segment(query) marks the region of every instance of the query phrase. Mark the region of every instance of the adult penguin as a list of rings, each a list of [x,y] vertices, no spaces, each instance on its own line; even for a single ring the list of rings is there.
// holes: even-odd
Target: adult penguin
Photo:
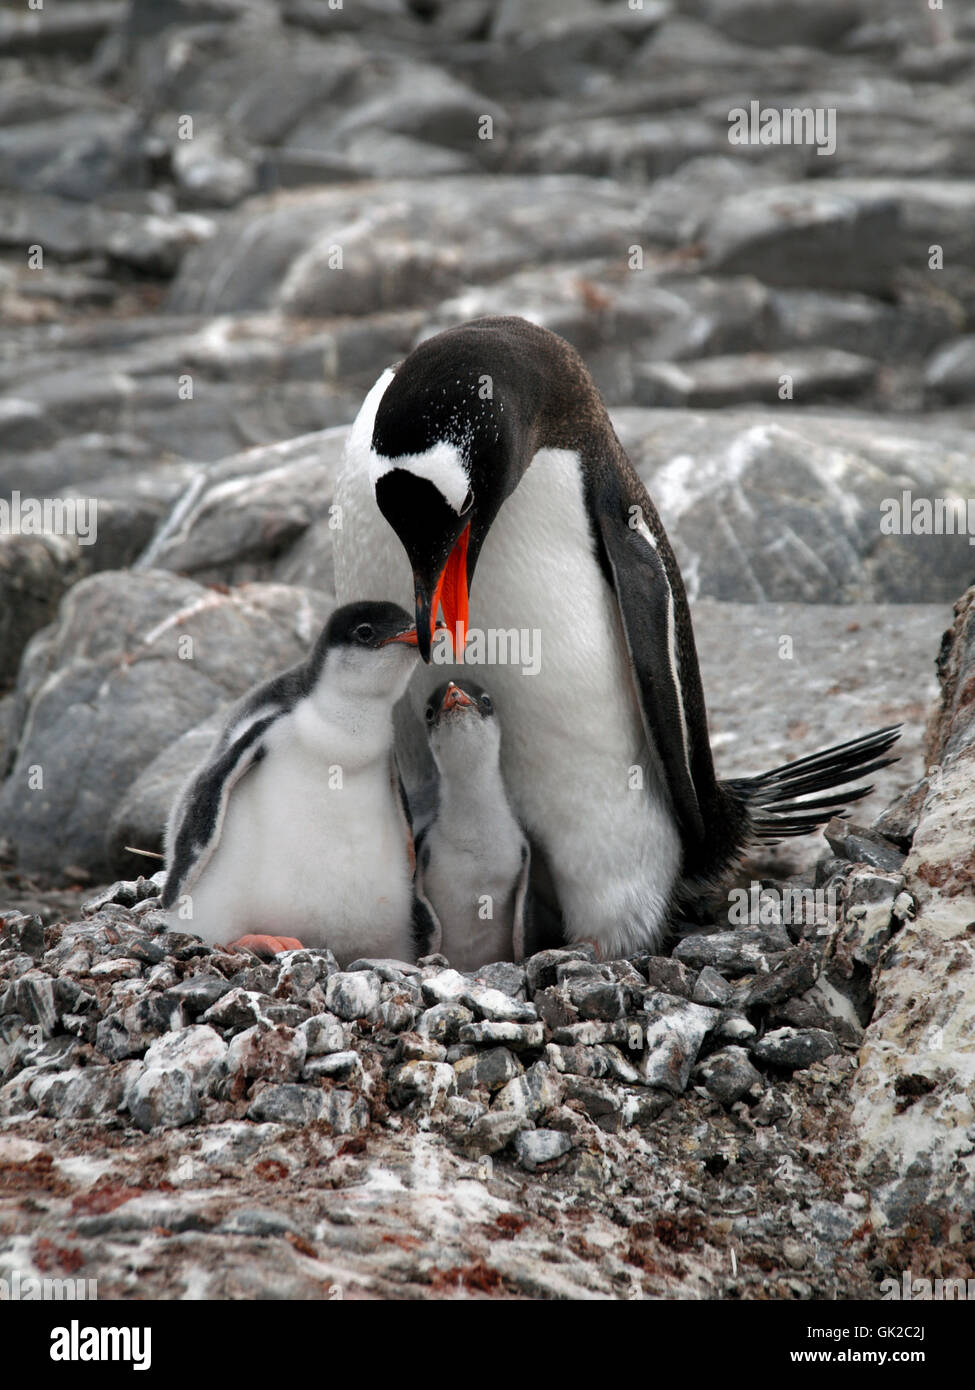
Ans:
[[[463,324],[428,339],[374,384],[353,426],[337,491],[336,583],[339,599],[382,595],[415,607],[419,653],[430,663],[439,609],[460,653],[467,627],[525,632],[542,645],[534,674],[513,663],[492,665],[489,681],[505,734],[501,765],[517,814],[532,840],[534,862],[547,864],[567,940],[593,940],[605,958],[658,946],[678,886],[714,882],[749,844],[809,832],[869,787],[798,804],[795,797],[835,787],[875,769],[898,733],[890,728],[751,779],[720,783],[715,776],[690,613],[678,566],[655,508],[617,438],[597,389],[579,355],[559,336],[517,317],[490,317]],[[418,718],[432,686],[455,673],[442,665],[411,685]]]

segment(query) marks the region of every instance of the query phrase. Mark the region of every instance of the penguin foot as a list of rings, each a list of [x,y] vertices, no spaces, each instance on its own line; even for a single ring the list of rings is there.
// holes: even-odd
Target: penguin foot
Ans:
[[[241,951],[250,950],[263,959],[269,959],[279,952],[302,949],[303,945],[298,939],[289,937],[281,937],[263,934],[247,934],[230,943],[227,949],[233,951]]]

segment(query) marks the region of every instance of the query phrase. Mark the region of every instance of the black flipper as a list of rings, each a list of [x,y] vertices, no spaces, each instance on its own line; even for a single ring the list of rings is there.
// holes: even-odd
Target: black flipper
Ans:
[[[163,908],[171,908],[181,893],[188,892],[211,857],[219,841],[230,793],[236,783],[264,757],[263,736],[280,715],[278,711],[254,720],[232,743],[218,742],[210,760],[197,774],[183,796],[178,815],[166,881],[160,900]]]
[[[702,845],[707,835],[708,792],[713,795],[713,769],[710,788],[698,786],[694,764],[700,762],[700,747],[707,747],[707,767],[712,767],[702,704],[689,700],[681,651],[686,652],[690,624],[682,586],[677,591],[671,570],[661,550],[668,545],[642,486],[632,504],[613,483],[606,475],[593,501],[595,523],[616,596],[648,742],[662,769],[687,849]],[[647,523],[652,519],[660,535]],[[698,666],[693,655],[694,676]]]

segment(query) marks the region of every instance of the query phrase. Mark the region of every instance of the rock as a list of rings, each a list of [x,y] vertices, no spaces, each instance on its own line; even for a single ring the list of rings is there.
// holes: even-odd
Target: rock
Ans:
[[[509,1022],[484,1022],[460,1026],[459,1039],[460,1043],[470,1043],[480,1046],[501,1046],[516,1051],[541,1047],[544,1039],[544,1028],[540,1022],[524,1024]]]
[[[730,1106],[745,1096],[755,1084],[761,1085],[761,1076],[751,1063],[745,1048],[732,1046],[713,1053],[700,1064],[697,1070],[703,1084],[711,1095],[724,1105]]]
[[[556,1130],[536,1129],[518,1132],[515,1139],[515,1149],[521,1165],[530,1172],[535,1172],[540,1166],[550,1164],[567,1154],[572,1149],[572,1141],[569,1135]]]
[[[455,970],[449,969],[430,968],[421,981],[421,989],[424,1000],[429,1005],[448,1004],[465,1002],[471,984],[465,977]]]
[[[291,1000],[299,1004],[306,1003],[317,986],[339,970],[338,964],[332,952],[326,948],[319,950],[303,950],[280,953],[274,959],[278,967],[277,982],[272,991],[276,999]]]
[[[563,1093],[563,1080],[559,1073],[543,1062],[536,1062],[527,1071],[507,1082],[498,1092],[493,1101],[493,1110],[511,1110],[525,1115],[534,1120],[561,1104]]]
[[[970,834],[965,830],[973,815],[972,768],[975,744],[971,675],[975,648],[975,590],[968,590],[956,604],[953,623],[943,640],[938,666],[941,696],[930,726],[926,763],[932,773],[909,856],[903,866],[904,886],[917,910],[898,915],[899,930],[878,958],[873,978],[876,1000],[853,1085],[853,1124],[861,1147],[857,1168],[889,1222],[903,1222],[919,1202],[945,1212],[959,1210],[972,1179],[971,1127],[975,1121],[970,1086],[973,1048],[965,1026],[975,997],[975,965],[970,924],[975,918],[975,877]]]
[[[194,1018],[203,1013],[230,991],[231,987],[228,981],[221,975],[201,972],[186,978],[165,991],[165,998],[181,1008],[189,1017]]]
[[[316,566],[301,577],[286,571],[280,576],[290,581],[304,582],[327,593],[335,588],[331,571],[332,533],[330,509],[346,431],[329,429],[232,455],[204,474],[199,473],[190,488],[180,499],[139,564],[166,568],[207,580],[274,579],[282,554],[312,530],[317,551]]]
[[[639,1130],[651,1130],[655,1122],[672,1104],[673,1096],[667,1091],[640,1087],[640,1089],[622,1089],[621,1123],[627,1128],[633,1127]]]
[[[283,198],[275,196],[252,200],[245,213],[230,216],[210,242],[191,251],[183,262],[170,294],[168,309],[172,313],[225,312],[276,307],[298,315],[365,314],[379,310],[436,302],[464,286],[557,256],[565,261],[599,254],[614,255],[632,239],[633,199],[606,181],[568,176],[500,175],[488,181],[446,176],[438,178],[436,209],[418,182],[383,179],[369,194],[369,217],[360,216],[362,194],[341,186]],[[575,215],[582,204],[588,208],[584,227]],[[342,249],[342,271],[336,274],[336,245]],[[232,262],[236,274],[227,278],[222,269]]]
[[[744,1011],[755,1008],[769,1008],[793,996],[803,994],[811,988],[819,975],[819,963],[815,953],[807,946],[799,946],[781,954],[769,971],[745,978],[739,982],[734,991],[734,1003]]]
[[[417,1033],[407,1031],[401,1033],[397,1041],[396,1060],[442,1062],[447,1056],[447,1049],[443,1044],[421,1036]]]
[[[680,961],[671,957],[646,955],[634,958],[634,962],[645,976],[651,988],[687,998],[692,998],[695,982],[695,973]]]
[[[305,1063],[301,1073],[303,1079],[310,1080],[325,1078],[341,1083],[349,1083],[357,1087],[362,1087],[364,1079],[364,1074],[361,1060],[357,1052],[350,1050],[312,1058]]]
[[[645,1050],[640,1062],[639,1074],[644,1084],[678,1094],[686,1089],[694,1063],[703,1040],[719,1019],[719,1011],[661,992],[652,992],[646,997]]]
[[[346,967],[347,971],[368,970],[378,974],[383,983],[400,983],[408,979],[412,980],[419,976],[420,972],[418,967],[409,963],[388,958],[361,958],[352,962]]]
[[[69,586],[85,572],[85,550],[71,537],[55,535],[19,535],[0,532],[0,648],[3,654],[0,670],[0,692],[14,684],[23,650],[34,633],[54,619],[59,601]]]
[[[739,930],[684,937],[676,947],[674,953],[676,959],[686,965],[699,969],[709,966],[725,975],[738,976],[747,974],[756,969],[768,969],[770,958],[790,948],[791,942],[786,931],[780,926],[743,928]]]
[[[465,1154],[470,1158],[492,1155],[503,1149],[525,1125],[525,1115],[511,1111],[492,1111],[476,1120],[460,1141]]]
[[[391,1032],[398,1032],[415,1027],[421,1008],[419,991],[414,992],[407,986],[413,982],[404,980],[401,984],[384,980],[382,987],[382,997],[380,1009],[383,1026]]]
[[[149,1069],[176,1070],[187,1074],[197,1092],[205,1092],[218,1067],[228,1056],[228,1046],[213,1028],[205,1025],[195,1025],[167,1034],[151,1043],[145,1054],[145,1066]]]
[[[408,1061],[395,1070],[390,1079],[390,1089],[395,1102],[403,1106],[417,1101],[426,1109],[435,1109],[458,1087],[454,1068],[443,1062],[421,1061]]]
[[[564,1089],[564,1100],[577,1102],[598,1127],[609,1132],[619,1133],[623,1123],[622,1114],[625,1101],[618,1088],[603,1081],[567,1075],[562,1078]]]
[[[785,45],[809,45],[832,47],[855,27],[865,15],[862,0],[781,0],[705,0],[704,15],[717,29],[735,39],[765,47]]]
[[[203,1022],[221,1030],[237,1033],[249,1028],[261,1021],[270,1002],[269,996],[237,987],[223,994],[201,1016]]]
[[[521,1064],[511,1051],[504,1047],[494,1047],[487,1051],[474,1053],[460,1059],[453,1064],[457,1087],[462,1094],[476,1087],[484,1087],[491,1092],[497,1091],[521,1075],[523,1069]]]
[[[535,991],[532,1001],[540,1018],[546,1027],[553,1030],[570,1025],[578,1020],[578,1011],[571,1002],[566,991],[555,986]]]
[[[55,1033],[60,1013],[55,997],[54,981],[42,971],[29,969],[7,988],[0,1002],[0,1013],[20,1013],[27,1021],[39,1024],[44,1036],[50,1037]]]
[[[137,771],[188,728],[212,713],[214,703],[227,703],[262,675],[277,671],[301,658],[319,628],[311,609],[316,600],[278,586],[247,586],[225,595],[155,571],[142,575],[102,573],[76,584],[64,602],[58,622],[36,638],[22,664],[15,700],[25,727],[16,760],[0,793],[0,832],[12,839],[22,868],[59,872],[67,862],[101,873],[130,859],[118,845],[106,845],[106,825]],[[89,751],[83,767],[75,752],[80,743]],[[42,769],[43,786],[37,785],[37,768]]]
[[[743,404],[750,401],[770,403],[785,399],[804,404],[855,396],[870,390],[877,372],[877,363],[859,355],[831,348],[813,348],[772,355],[765,353],[738,354],[672,362],[651,362],[636,367],[635,401],[641,405],[704,408]]]
[[[584,980],[568,983],[567,991],[573,1004],[578,1010],[581,1020],[615,1020],[625,1016],[629,999],[629,994],[625,987],[617,983]]]
[[[842,1051],[836,1039],[830,1032],[818,1029],[798,1029],[786,1027],[768,1033],[751,1047],[751,1055],[762,1064],[791,1071],[805,1068],[815,1062]]]
[[[458,1003],[442,1003],[425,1010],[420,1016],[416,1027],[420,1034],[434,1041],[450,1044],[458,1041],[462,1027],[472,1024],[474,1015],[471,1010]]]
[[[328,1009],[339,1018],[350,1021],[362,1018],[373,1022],[379,1019],[382,999],[382,982],[376,973],[369,971],[346,972],[340,971],[329,976],[326,986],[326,1001]]]
[[[614,1078],[622,1083],[635,1084],[641,1081],[640,1073],[623,1055],[619,1048],[612,1045],[572,1046],[549,1044],[546,1048],[546,1057],[558,1072],[584,1076]]]
[[[217,127],[213,126],[194,135],[194,139],[175,141],[171,162],[174,175],[183,200],[191,207],[231,207],[255,190],[257,179],[254,161],[245,148],[234,149],[235,141]]]
[[[348,1134],[357,1136],[369,1127],[370,1119],[369,1107],[364,1098],[342,1088],[334,1088],[326,1094],[324,1117],[336,1135]]]
[[[537,1018],[537,1012],[532,1004],[517,1000],[511,995],[500,990],[486,987],[474,987],[468,989],[461,997],[463,1003],[487,1022],[496,1023],[508,1022],[513,1023],[532,1024]]]
[[[125,1007],[118,1013],[107,1014],[96,1026],[95,1046],[110,1062],[142,1055],[151,1042],[163,1034],[182,1028],[185,1022],[180,1005],[160,995],[143,999]]]
[[[691,997],[695,1002],[706,1005],[722,1005],[728,1002],[732,995],[733,989],[726,979],[711,966],[704,966],[697,977]]]
[[[475,972],[475,980],[489,989],[498,990],[516,1000],[524,1000],[527,987],[527,978],[524,968],[511,962],[496,962],[482,967]]]
[[[948,402],[970,401],[975,395],[975,335],[968,335],[941,347],[932,357],[925,368],[924,379],[926,389],[930,396]]]
[[[845,819],[835,817],[824,827],[823,834],[835,854],[853,863],[863,863],[880,870],[896,873],[901,869],[905,857],[904,853],[875,831],[852,823]]]
[[[293,1084],[272,1084],[264,1087],[257,1094],[247,1110],[247,1117],[252,1120],[275,1123],[292,1126],[302,1126],[323,1117],[329,1100],[325,1092],[305,1085]]]
[[[22,13],[8,12],[3,15],[0,27],[0,52],[4,55],[36,55],[53,52],[66,56],[88,56],[109,31],[123,19],[126,6],[119,0],[82,0],[82,3],[73,3],[65,10],[46,14],[32,9]]]
[[[92,1066],[50,1074],[43,1079],[47,1083],[43,1097],[36,1094],[37,1081],[31,1087],[31,1093],[42,1113],[70,1120],[103,1119],[114,1114],[122,1103],[127,1084],[131,1081],[127,1066],[107,1068]],[[139,1063],[129,1064],[139,1071]]]
[[[120,904],[124,906],[134,906],[139,903],[159,896],[165,875],[161,874],[148,879],[141,876],[134,880],[121,880],[84,902],[82,910],[85,916],[93,916],[108,904]]]
[[[945,180],[861,178],[825,180],[755,190],[725,199],[713,213],[704,234],[708,267],[715,272],[756,275],[766,283],[882,294],[892,288],[902,265],[924,269],[932,243],[950,249],[956,265],[972,266],[973,252],[963,244],[962,220],[975,202],[975,188],[969,183]],[[856,257],[855,246],[868,239],[873,250],[868,264]]]
[[[345,1051],[348,1046],[348,1031],[337,1017],[331,1014],[324,1013],[313,1016],[301,1024],[298,1031],[305,1038],[305,1049],[307,1058]]]
[[[614,425],[657,505],[685,574],[690,574],[690,593],[745,601],[798,599],[818,603],[951,601],[969,579],[970,551],[964,534],[925,534],[910,517],[916,500],[966,494],[963,452],[972,442],[952,431],[934,443],[928,432],[899,425],[885,434],[879,425],[838,416],[746,410],[722,412],[651,411],[625,407],[613,411]],[[765,543],[771,528],[796,530],[806,524],[795,509],[796,496],[822,499],[821,524],[802,535],[819,560],[788,543],[770,558]],[[734,559],[713,541],[729,508],[736,513]],[[910,482],[891,487],[891,468],[899,469]],[[741,548],[754,557],[748,572],[741,568]],[[902,517],[904,488],[910,493],[907,514]]]
[[[172,1068],[149,1067],[143,1070],[127,1092],[127,1105],[134,1122],[140,1129],[147,1131],[157,1128],[176,1128],[196,1120],[200,1112],[199,1100],[191,1077],[188,1073]]]
[[[226,1057],[226,1070],[232,1076],[238,1073],[249,1080],[259,1078],[275,1083],[285,1083],[299,1080],[305,1066],[307,1043],[306,1035],[298,1029],[260,1022],[231,1038]]]
[[[146,147],[136,112],[121,108],[114,110],[73,112],[69,115],[22,124],[11,130],[0,129],[0,179],[5,187],[84,200],[103,198],[119,184],[137,188],[147,184],[149,171]]]
[[[643,1029],[637,1020],[619,1019],[612,1022],[587,1021],[553,1029],[552,1036],[555,1043],[572,1047],[581,1046],[587,1047],[607,1043],[616,1043],[639,1051],[643,1045]]]

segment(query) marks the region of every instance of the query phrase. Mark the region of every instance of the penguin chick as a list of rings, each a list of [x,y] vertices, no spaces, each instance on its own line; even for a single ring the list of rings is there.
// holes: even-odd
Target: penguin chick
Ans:
[[[189,780],[173,808],[166,834],[167,877],[161,900],[179,926],[214,944],[242,936],[239,944],[270,951],[305,946],[329,946],[342,964],[364,956],[413,960],[413,840],[393,754],[393,707],[405,690],[417,661],[416,633],[408,613],[391,602],[359,602],[342,607],[332,614],[306,661],[260,685],[236,703],[206,760]]]
[[[471,971],[491,962],[517,960],[525,955],[526,899],[530,866],[528,842],[510,806],[500,769],[501,732],[490,695],[473,681],[444,682],[429,698],[425,711],[430,748],[437,768],[436,809],[417,840],[417,896],[434,918],[433,950],[443,952],[457,970]]]

